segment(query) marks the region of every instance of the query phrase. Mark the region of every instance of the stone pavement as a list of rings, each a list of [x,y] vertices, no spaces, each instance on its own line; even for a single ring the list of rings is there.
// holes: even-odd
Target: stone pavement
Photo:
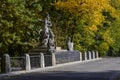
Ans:
[[[14,76],[0,77],[0,80],[114,80],[114,78],[120,75],[120,57],[116,57],[118,58],[106,58],[98,60],[90,61],[82,63],[73,64],[69,65],[67,65],[56,67],[42,71],[38,71],[30,73],[23,74]]]

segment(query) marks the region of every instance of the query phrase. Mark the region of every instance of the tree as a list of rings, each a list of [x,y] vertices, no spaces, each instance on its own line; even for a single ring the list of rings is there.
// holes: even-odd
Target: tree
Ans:
[[[117,15],[117,18],[113,21],[111,18],[112,22],[110,25],[110,30],[111,34],[110,35],[113,39],[114,43],[112,44],[110,49],[109,50],[110,55],[115,56],[119,56],[120,54],[120,41],[119,43],[120,39],[120,0],[111,0],[111,5],[116,9],[118,17]]]
[[[62,0],[58,1],[53,5],[57,8],[56,9],[64,12],[66,16],[68,16],[69,19],[67,20],[69,27],[68,32],[73,34],[70,34],[73,36],[73,40],[75,44],[75,48],[81,50],[88,50],[97,49],[105,51],[108,51],[109,47],[113,44],[113,38],[109,36],[110,31],[107,27],[116,17],[115,12],[116,12],[115,8],[111,6],[110,1],[111,0],[98,0],[100,1],[92,0],[69,0],[61,1]],[[105,45],[106,47],[103,49],[102,50],[101,46]]]
[[[0,48],[1,54],[5,53],[9,53],[9,54],[14,56],[15,55],[20,54],[27,50],[31,47],[33,47],[37,45],[38,43],[38,36],[35,35],[39,34],[37,32],[38,27],[36,26],[38,26],[38,22],[37,17],[39,17],[39,13],[42,9],[40,4],[38,4],[39,0],[32,1],[24,0],[3,0],[1,1],[0,2],[0,30],[1,28],[0,32],[1,36],[0,37]]]

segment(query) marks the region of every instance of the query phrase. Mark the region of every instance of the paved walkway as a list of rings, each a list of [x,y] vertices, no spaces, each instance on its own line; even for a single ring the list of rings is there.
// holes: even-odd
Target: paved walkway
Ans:
[[[116,76],[120,75],[120,57],[116,57],[118,58],[108,58],[92,61],[81,63],[74,64],[70,65],[68,65],[57,67],[50,69],[49,69],[45,71],[40,71],[24,74],[14,76],[2,77],[1,76],[0,80],[113,80]]]

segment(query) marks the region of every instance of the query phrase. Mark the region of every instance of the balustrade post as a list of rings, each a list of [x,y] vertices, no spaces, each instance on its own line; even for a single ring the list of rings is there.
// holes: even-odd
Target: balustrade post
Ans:
[[[10,56],[8,54],[4,54],[2,58],[1,64],[2,62],[1,67],[1,71],[2,73],[6,73],[11,72],[11,67]]]
[[[96,52],[92,51],[93,55],[93,59],[95,59],[95,53]]]
[[[82,61],[82,53],[80,51],[80,61]]]
[[[25,68],[27,71],[31,70],[30,58],[29,54],[25,54]]]
[[[44,68],[45,66],[44,54],[42,53],[40,53],[40,59],[41,65],[40,63],[41,68]]]
[[[52,53],[52,66],[55,66],[56,64],[56,60],[55,55],[56,54]]]
[[[96,58],[100,58],[99,57],[98,51],[94,52],[96,53]]]
[[[89,60],[93,59],[91,57],[91,52],[89,50],[88,54],[89,52]]]
[[[86,50],[84,54],[85,56],[85,60],[87,60],[87,54]]]

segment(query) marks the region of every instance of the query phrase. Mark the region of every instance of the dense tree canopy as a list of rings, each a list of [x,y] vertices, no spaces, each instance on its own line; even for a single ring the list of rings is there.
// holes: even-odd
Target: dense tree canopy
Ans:
[[[38,0],[33,1],[25,0],[1,0],[0,3],[0,35],[1,33],[0,38],[0,49],[1,53],[12,53],[10,54],[19,53],[23,51],[21,50],[26,50],[29,48],[27,47],[32,47],[36,45],[37,42],[38,44],[37,34],[35,29],[38,29],[36,28],[38,23],[37,18],[37,13],[39,13],[42,9],[40,4],[38,4]]]
[[[56,37],[55,37],[57,45],[57,46],[61,46],[62,48],[66,48],[66,40],[69,36],[71,37],[73,42],[74,42],[74,46],[76,50],[84,51],[89,50],[100,50],[98,51],[102,54],[100,55],[106,55],[107,52],[112,53],[115,55],[120,52],[120,4],[120,0],[1,0],[0,3],[0,50],[0,54],[7,53],[15,54],[20,53],[22,53],[38,45],[39,43],[39,39],[38,32],[41,27],[45,27],[37,20],[39,18],[44,19],[45,14],[47,11],[50,15],[52,22],[53,26],[51,27],[54,32]]]
[[[110,1],[111,0],[98,0],[100,1],[92,0],[68,0],[64,1],[59,1],[55,3],[55,6],[57,10],[60,10],[67,14],[65,15],[70,17],[69,18],[73,17],[72,20],[72,21],[74,20],[75,21],[68,26],[70,28],[72,26],[73,26],[74,34],[72,34],[74,38],[74,42],[76,47],[74,48],[81,50],[89,50],[98,48],[101,51],[106,51],[110,48],[108,47],[113,43],[113,39],[114,38],[110,37],[110,30],[108,28],[110,24],[117,16],[115,8],[111,6]],[[106,47],[103,47],[104,46]]]

